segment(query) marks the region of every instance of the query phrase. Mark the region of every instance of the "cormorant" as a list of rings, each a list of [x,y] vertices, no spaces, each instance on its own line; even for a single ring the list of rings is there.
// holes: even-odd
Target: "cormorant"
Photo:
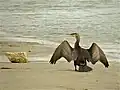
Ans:
[[[64,40],[56,49],[51,58],[49,62],[52,64],[55,64],[57,60],[58,60],[62,57],[63,57],[69,62],[71,62],[73,59],[74,63],[75,71],[77,71],[77,70],[76,66],[78,65],[80,69],[80,66],[85,67],[83,66],[87,66],[87,61],[93,63],[91,64],[95,64],[98,60],[99,61],[104,64],[104,66],[108,68],[109,65],[106,57],[104,53],[100,47],[95,43],[92,43],[91,47],[89,49],[85,49],[79,46],[80,38],[79,34],[77,33],[71,33],[73,34],[69,34],[75,37],[76,39],[76,41],[74,45],[74,48],[72,48],[68,42],[69,41]]]

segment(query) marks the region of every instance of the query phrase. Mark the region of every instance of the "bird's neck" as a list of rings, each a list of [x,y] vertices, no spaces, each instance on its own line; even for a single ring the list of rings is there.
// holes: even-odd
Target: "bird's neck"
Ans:
[[[79,45],[80,39],[79,35],[78,37],[77,35],[75,45],[74,47],[76,48],[81,47]]]

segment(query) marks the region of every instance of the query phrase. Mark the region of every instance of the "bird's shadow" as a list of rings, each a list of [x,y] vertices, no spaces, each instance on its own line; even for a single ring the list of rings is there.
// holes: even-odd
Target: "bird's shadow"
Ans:
[[[80,67],[79,70],[77,70],[76,72],[89,72],[93,70],[91,67],[88,66]],[[71,69],[64,70],[64,71],[76,71]],[[63,71],[63,70],[62,71]]]
[[[88,66],[83,66],[85,67],[80,66],[78,72],[89,72],[93,70],[92,68]]]
[[[0,69],[11,69],[13,68],[5,67],[1,67]]]

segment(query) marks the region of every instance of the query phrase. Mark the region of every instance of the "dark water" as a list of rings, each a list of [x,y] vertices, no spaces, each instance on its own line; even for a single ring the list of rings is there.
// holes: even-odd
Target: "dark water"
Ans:
[[[80,34],[81,38],[81,43],[83,47],[89,47],[93,41],[97,43],[102,47],[106,54],[108,58],[112,60],[116,60],[120,61],[120,9],[120,0],[0,0],[0,40],[3,41],[8,41],[35,42],[39,43],[41,45],[45,46],[54,47],[54,48],[61,42],[65,39],[69,40],[72,43],[74,43],[73,39],[66,35],[66,34],[74,32],[78,32]]]

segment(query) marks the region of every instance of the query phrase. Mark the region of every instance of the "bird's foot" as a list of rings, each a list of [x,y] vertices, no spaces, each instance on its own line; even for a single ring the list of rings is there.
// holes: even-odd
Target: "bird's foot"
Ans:
[[[77,71],[77,69],[74,70]]]

